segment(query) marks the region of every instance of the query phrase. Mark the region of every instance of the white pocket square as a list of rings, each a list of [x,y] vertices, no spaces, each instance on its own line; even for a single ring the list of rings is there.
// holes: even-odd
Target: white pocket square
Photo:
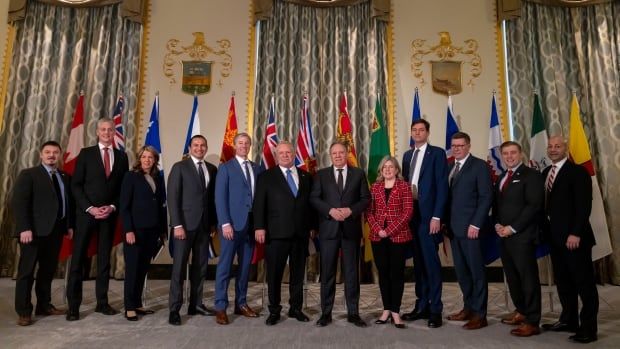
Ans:
[[[521,181],[518,179],[514,180],[512,180],[512,183],[517,183]]]

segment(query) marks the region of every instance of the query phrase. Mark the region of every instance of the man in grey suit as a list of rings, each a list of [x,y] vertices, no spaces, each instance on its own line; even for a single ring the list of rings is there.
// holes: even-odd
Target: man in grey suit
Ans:
[[[192,253],[192,260],[190,272],[190,294],[188,308],[188,315],[211,315],[211,311],[202,304],[203,285],[207,264],[208,245],[210,232],[214,230],[216,223],[216,218],[214,196],[214,191],[217,168],[204,160],[208,149],[206,137],[200,135],[194,135],[190,141],[190,157],[174,164],[169,175],[167,198],[171,225],[173,229],[173,265],[170,288],[169,301],[169,323],[173,325],[181,325],[181,319],[179,313],[182,303],[183,270],[187,263],[190,252]]]
[[[469,321],[462,325],[464,329],[473,330],[488,326],[486,318],[488,294],[488,286],[485,273],[485,267],[480,240],[481,230],[485,225],[492,202],[492,185],[488,168],[486,162],[470,154],[471,143],[469,135],[463,132],[457,132],[452,136],[451,147],[455,160],[449,171],[448,214],[448,226],[455,269],[463,296],[464,306],[462,310],[449,316],[448,320],[461,321]]]
[[[333,165],[320,170],[315,177],[310,199],[319,216],[319,236],[321,248],[321,306],[322,314],[315,324],[320,327],[327,326],[332,320],[331,314],[334,302],[336,270],[339,252],[342,249],[342,261],[345,280],[345,296],[347,305],[348,321],[359,327],[366,327],[366,323],[359,315],[359,268],[360,240],[362,236],[361,216],[370,202],[370,194],[366,177],[363,170],[355,167],[347,166],[347,144],[336,142],[330,146],[330,155]]]

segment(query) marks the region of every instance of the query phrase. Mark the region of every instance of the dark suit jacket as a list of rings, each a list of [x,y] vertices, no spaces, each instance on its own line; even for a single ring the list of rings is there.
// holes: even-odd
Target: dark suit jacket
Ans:
[[[166,234],[167,230],[167,217],[163,177],[159,175],[153,179],[157,190],[153,192],[143,173],[139,173],[134,171],[128,171],[125,176],[122,183],[120,201],[120,213],[123,224],[123,228],[124,232],[134,232],[138,229],[150,229],[157,228],[160,234]]]
[[[419,214],[422,222],[428,223],[432,217],[443,219],[448,195],[448,168],[445,150],[438,147],[427,144],[426,152],[423,159],[418,182],[418,202],[420,210]],[[404,153],[402,164],[403,176],[408,183],[411,183],[409,168],[414,149],[410,149]]]
[[[570,160],[565,162],[561,169],[557,172],[551,192],[547,194],[547,210],[546,214],[548,218],[545,233],[549,241],[556,245],[564,246],[569,235],[575,235],[581,238],[580,245],[591,246],[595,245],[595,238],[589,220],[592,204],[592,180],[589,174],[585,168],[579,165],[573,164]],[[543,172],[543,179],[546,179],[551,167],[550,165]]]
[[[522,164],[515,171],[510,182],[503,192],[500,192],[500,188],[503,178],[507,175],[507,171],[501,176],[495,186],[495,191],[493,211],[494,223],[498,223],[505,226],[509,225],[516,230],[518,236],[526,236],[528,240],[538,241],[539,224],[542,212],[544,200],[544,183],[539,172]]]
[[[21,232],[29,230],[33,231],[33,236],[43,237],[51,234],[55,224],[59,207],[55,190],[49,174],[43,166],[39,165],[34,167],[22,170],[18,176],[15,184],[13,188],[12,204],[16,225],[15,236],[19,236]],[[70,177],[62,171],[59,171],[63,180],[65,203],[66,229],[74,227],[74,203],[70,191]]]
[[[217,219],[215,207],[214,192],[217,172],[217,168],[212,164],[204,161],[208,171],[210,180],[205,194],[202,193],[199,174],[193,159],[190,157],[174,164],[168,178],[167,196],[168,208],[170,216],[170,225],[173,227],[181,225],[186,230],[193,231],[197,229],[203,217],[203,213],[207,215],[207,228],[214,227],[217,223]]]
[[[466,238],[468,228],[471,224],[483,230],[489,211],[493,201],[493,190],[489,170],[485,161],[474,156],[470,155],[459,171],[453,179],[449,190],[448,217],[447,221],[450,230],[455,237],[460,238]],[[449,173],[453,171],[455,164],[449,166]]]
[[[336,239],[340,238],[355,239],[361,238],[362,234],[361,216],[367,207],[370,201],[370,193],[368,187],[368,183],[364,171],[355,167],[348,166],[345,184],[342,194],[339,192],[333,166],[331,166],[318,171],[314,179],[312,190],[310,197],[310,201],[317,212],[319,220],[319,235],[320,239]],[[353,213],[343,222],[333,220],[329,214],[331,208],[349,207]]]
[[[118,210],[119,206],[120,189],[123,177],[128,170],[128,160],[126,154],[120,150],[114,149],[114,163],[109,178],[106,179],[103,161],[100,151],[99,145],[83,148],[78,155],[76,162],[75,171],[71,183],[71,187],[76,203],[78,212],[85,214],[86,209],[92,206],[98,207],[106,205],[114,205]]]
[[[309,198],[312,186],[312,179],[310,174],[300,169],[297,169],[299,180],[298,192],[295,198],[291,192],[285,177],[278,165],[264,172],[259,176],[256,188],[253,208],[254,224],[254,229],[266,229],[266,239],[308,238],[310,229],[316,228],[316,215],[310,204]]]

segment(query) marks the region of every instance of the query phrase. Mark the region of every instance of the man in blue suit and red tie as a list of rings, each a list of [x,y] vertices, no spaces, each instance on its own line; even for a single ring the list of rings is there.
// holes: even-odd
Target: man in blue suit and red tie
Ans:
[[[252,206],[254,193],[258,175],[263,171],[261,167],[248,159],[248,154],[251,147],[251,137],[246,133],[239,133],[234,137],[235,157],[221,165],[219,169],[215,187],[216,210],[218,219],[221,249],[217,269],[215,287],[215,300],[216,322],[222,325],[230,324],[226,311],[228,304],[228,295],[227,291],[232,274],[231,272],[234,256],[237,255],[238,265],[235,287],[235,306],[234,313],[248,317],[258,317],[257,313],[248,306],[246,297],[247,293],[249,272],[254,245]]]
[[[405,152],[402,163],[403,177],[407,179],[412,189],[414,201],[414,214],[410,224],[414,238],[414,272],[416,284],[415,289],[417,299],[413,311],[402,316],[403,320],[410,321],[421,319],[428,319],[428,327],[435,328],[442,326],[442,315],[443,305],[441,299],[442,288],[441,271],[441,265],[438,253],[438,245],[444,240],[440,230],[448,195],[448,169],[445,150],[427,143],[430,130],[430,123],[422,118],[413,122],[411,128],[411,137],[415,143],[414,148]]]

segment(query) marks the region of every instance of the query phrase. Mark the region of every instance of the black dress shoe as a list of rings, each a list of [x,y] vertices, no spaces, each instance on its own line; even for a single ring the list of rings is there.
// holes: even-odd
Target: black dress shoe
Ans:
[[[169,317],[169,324],[179,326],[177,325],[181,325],[181,318],[179,312],[170,312]]]
[[[590,343],[596,341],[597,341],[597,335],[595,334],[576,334],[574,335],[569,337],[570,340],[580,343]]]
[[[290,309],[288,313],[288,316],[292,318],[294,318],[301,322],[307,322],[310,320],[308,316],[307,316],[300,310],[294,309]]]
[[[414,309],[412,312],[403,314],[401,318],[406,321],[415,321],[421,319],[429,319],[430,314],[428,310],[420,311],[418,309]]]
[[[441,314],[430,314],[429,316],[428,323],[428,327],[431,328],[437,328],[442,326],[442,318]]]
[[[366,322],[357,314],[347,315],[347,320],[349,323],[353,323],[355,326],[363,328],[368,326],[367,325]]]
[[[138,321],[137,311],[135,310],[133,310],[134,315],[128,315],[128,312],[130,311],[125,311],[125,318],[129,321]]]
[[[119,311],[113,308],[108,304],[103,304],[101,305],[97,305],[95,309],[95,312],[101,313],[105,315],[114,315],[119,314]]]
[[[270,313],[265,322],[266,325],[271,326],[276,325],[280,318],[280,314],[278,314]]]
[[[188,307],[188,315],[194,315],[211,316],[215,316],[215,311],[206,307],[204,304],[201,304],[195,307]]]
[[[331,315],[327,315],[323,314],[325,315],[321,315],[321,317],[317,320],[316,325],[318,327],[324,327],[328,325],[332,322],[332,318]]]
[[[404,329],[406,328],[406,324],[402,323],[394,323],[394,326],[399,329]]]
[[[391,315],[387,315],[389,316],[384,320],[379,319],[375,320],[375,322],[374,323],[379,325],[383,325],[391,321],[392,320]]]
[[[67,321],[75,321],[79,320],[79,311],[77,310],[71,310],[71,309],[67,311],[66,318]]]
[[[557,322],[552,324],[544,324],[541,326],[544,330],[558,332],[576,332],[577,328],[576,326],[572,326],[566,323],[561,322]]]

